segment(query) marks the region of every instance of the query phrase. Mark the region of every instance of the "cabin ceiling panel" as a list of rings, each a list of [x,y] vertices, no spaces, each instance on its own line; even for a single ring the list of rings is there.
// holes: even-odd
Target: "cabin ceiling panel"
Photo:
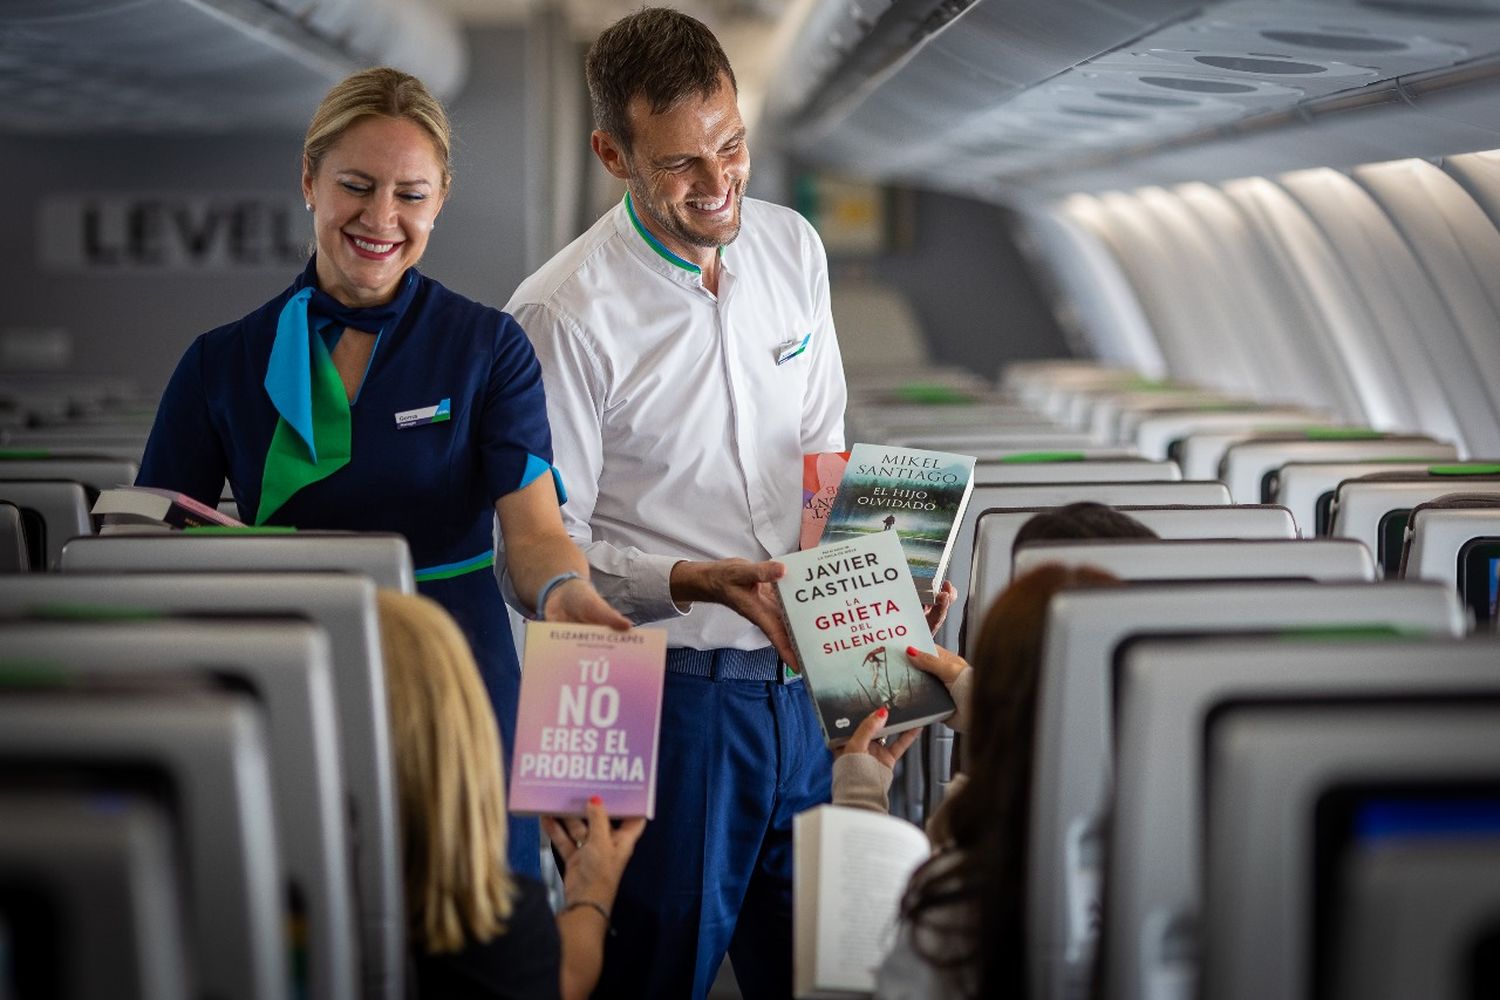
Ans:
[[[211,133],[299,129],[331,83],[363,65],[392,64],[416,72],[439,94],[452,94],[462,81],[467,60],[455,21],[420,0],[12,0],[0,7],[0,131],[40,134],[93,134],[103,132],[178,132]]]
[[[1330,162],[1319,150],[1299,155],[1298,140],[1332,141],[1344,163],[1487,148],[1500,115],[1487,82],[1500,73],[1500,0],[1230,0],[1205,4],[1144,0],[977,0],[932,37],[914,44],[897,65],[834,108],[810,106],[777,119],[793,138],[792,149],[857,173],[970,192],[1067,189],[1076,178],[1097,189],[1100,176],[1166,182],[1201,177],[1186,170],[1204,158],[1223,165],[1225,156],[1273,165],[1270,172]],[[899,120],[883,135],[862,112],[900,107]],[[857,120],[870,143],[829,141]],[[1327,120],[1361,118],[1355,130],[1327,129]],[[1009,82],[1011,87],[985,87],[986,80]]]

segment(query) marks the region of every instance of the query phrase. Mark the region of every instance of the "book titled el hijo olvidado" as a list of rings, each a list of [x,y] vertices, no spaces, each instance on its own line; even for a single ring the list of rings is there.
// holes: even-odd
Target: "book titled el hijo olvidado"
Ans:
[[[955,534],[973,489],[974,457],[887,445],[855,444],[852,448],[821,538],[822,543],[849,541],[876,533],[893,533],[900,538],[913,581],[924,604],[931,604],[942,580],[953,548]]]
[[[834,542],[782,557],[786,572],[776,585],[790,635],[829,745],[840,746],[867,715],[883,705],[890,713],[881,734],[898,732],[949,716],[955,708],[943,684],[911,664],[905,650],[911,646],[931,653],[934,644],[899,541],[894,532],[880,532],[850,541]]]
[[[657,757],[666,650],[666,631],[658,629],[613,630],[602,626],[536,622],[527,625],[508,803],[513,813],[584,816],[588,799],[599,794],[612,817],[654,817]]]

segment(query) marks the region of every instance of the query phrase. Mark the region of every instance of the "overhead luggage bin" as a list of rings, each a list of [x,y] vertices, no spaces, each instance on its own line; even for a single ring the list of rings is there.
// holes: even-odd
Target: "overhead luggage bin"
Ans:
[[[1142,582],[1119,587],[1071,589],[1058,594],[1049,605],[1039,679],[1029,836],[1028,913],[1033,936],[1033,982],[1046,983],[1045,995],[1060,996],[1065,985],[1085,978],[1092,966],[1093,931],[1088,916],[1098,908],[1104,833],[1113,771],[1114,666],[1119,648],[1133,637],[1180,633],[1193,634],[1326,625],[1410,628],[1456,636],[1464,634],[1464,614],[1454,595],[1438,585],[1388,585],[1239,580],[1184,583]]]
[[[1076,460],[1066,460],[1067,453],[1035,453],[1037,460],[1017,461],[1013,458],[977,462],[974,473],[975,486],[1032,483],[1097,482],[1103,481],[1118,482],[1141,481],[1164,482],[1181,480],[1180,472],[1175,462],[1138,459],[1090,459],[1081,457]]]
[[[180,884],[171,816],[164,804],[144,795],[36,789],[0,791],[0,885],[12,890],[0,894],[0,924],[7,925],[7,985],[29,983],[36,993],[61,1000],[189,1000]],[[10,913],[4,903],[18,904]]]
[[[60,567],[62,551],[68,541],[77,537],[93,535],[93,528],[89,513],[89,504],[84,487],[75,482],[49,481],[9,481],[0,479],[0,501],[11,503],[20,510],[27,535],[33,570],[54,570]]]
[[[1335,427],[1298,435],[1265,435],[1230,444],[1221,459],[1218,478],[1226,484],[1237,503],[1269,502],[1271,494],[1270,476],[1284,463],[1298,461],[1353,461],[1363,458],[1386,460],[1394,458],[1416,458],[1434,461],[1457,460],[1459,456],[1457,446],[1418,435],[1341,438],[1343,432]]]
[[[375,584],[362,575],[329,572],[75,573],[0,578],[0,616],[29,615],[78,607],[178,614],[226,612],[273,616],[296,615],[324,629],[328,634],[343,777],[349,800],[341,811],[351,873],[356,883],[364,996],[396,1000],[402,995],[406,951],[397,805]]]
[[[1500,909],[1500,702],[1477,703],[1229,705],[1210,718],[1207,742],[1204,996],[1234,1000],[1274,996],[1294,1000],[1319,996],[1364,1000],[1422,997],[1462,1000],[1483,994],[1473,976],[1485,964],[1478,953]]]
[[[286,921],[306,920],[307,995],[339,1000],[353,1000],[356,994],[357,960],[353,898],[344,818],[345,784],[342,776],[328,637],[321,627],[298,619],[221,619],[91,620],[74,613],[60,620],[25,620],[0,623],[0,640],[9,656],[20,662],[45,664],[55,676],[107,679],[180,674],[202,677],[207,684],[227,677],[245,685],[263,708],[284,900],[300,900],[306,913],[284,910]],[[120,609],[100,609],[100,616],[116,615]]]
[[[1133,437],[1134,447],[1145,457],[1157,459],[1170,458],[1172,446],[1191,434],[1215,431],[1243,431],[1252,433],[1287,428],[1299,428],[1331,422],[1333,418],[1307,408],[1255,406],[1242,408],[1224,407],[1180,409],[1144,414],[1136,424]]]
[[[1142,640],[1123,652],[1117,679],[1117,726],[1114,810],[1108,834],[1110,864],[1105,876],[1105,984],[1108,996],[1136,1000],[1158,995],[1159,984],[1169,981],[1193,994],[1198,979],[1197,944],[1201,939],[1204,733],[1215,711],[1232,703],[1254,700],[1401,700],[1443,698],[1500,698],[1500,641],[1490,638],[1308,638],[1283,635],[1266,637]]]
[[[290,980],[281,912],[273,802],[265,737],[256,709],[247,697],[184,687],[175,692],[86,694],[75,688],[64,693],[0,690],[0,769],[24,768],[33,778],[49,767],[80,768],[116,776],[126,767],[149,767],[166,778],[181,814],[187,869],[188,942],[196,981],[194,995],[237,1000],[283,1000]]]
[[[409,547],[404,537],[390,533],[246,529],[227,533],[180,532],[94,536],[63,547],[59,567],[65,571],[156,571],[173,572],[250,570],[263,571],[328,571],[364,574],[378,585],[410,594],[415,592],[414,572]]]
[[[1387,478],[1406,474],[1393,473],[1345,481],[1339,485],[1334,501],[1330,533],[1332,537],[1352,538],[1364,542],[1374,554],[1387,576],[1398,574],[1408,515],[1415,506],[1457,493],[1500,495],[1500,474],[1469,474],[1460,466],[1430,466],[1426,477],[1421,479]]]
[[[1037,541],[1020,546],[1014,553],[1012,579],[1046,563],[1057,562],[1072,566],[1092,566],[1129,580],[1282,578],[1324,581],[1375,581],[1377,573],[1369,548],[1352,539],[1222,539],[1130,539]]]
[[[1303,537],[1326,536],[1329,532],[1333,499],[1338,485],[1343,481],[1381,473],[1398,472],[1425,473],[1430,460],[1413,458],[1393,461],[1333,461],[1327,462],[1299,461],[1286,463],[1272,472],[1269,479],[1272,502],[1288,507],[1293,513]]]
[[[1027,518],[1042,509],[1088,500],[1117,505],[1183,505],[1204,506],[1227,503],[1227,492],[1220,483],[1166,482],[1087,482],[1040,484],[975,485],[956,535],[947,577],[956,589],[957,597],[938,641],[954,649],[959,627],[973,589],[975,573],[980,571],[978,526],[982,517],[994,510],[1020,508],[1028,512]],[[1006,535],[1003,573],[1008,577],[1010,562],[1010,542],[1019,526],[1017,522]],[[999,569],[985,565],[985,571],[993,573]]]

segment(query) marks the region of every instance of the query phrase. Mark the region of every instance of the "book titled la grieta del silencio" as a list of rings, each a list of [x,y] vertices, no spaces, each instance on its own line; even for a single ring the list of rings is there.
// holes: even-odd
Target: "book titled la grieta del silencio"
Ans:
[[[535,622],[527,625],[508,803],[513,813],[584,816],[587,799],[598,794],[613,817],[654,817],[656,766],[666,651],[666,631],[658,629],[633,629],[622,632],[600,626]]]
[[[900,538],[918,593],[924,604],[932,604],[936,588],[941,584],[952,550],[954,537],[972,491],[975,459],[969,456],[883,445],[854,444],[820,541],[827,543],[852,540],[871,534],[891,532]]]
[[[955,708],[945,688],[938,680],[911,665],[905,651],[910,645],[931,653],[934,644],[899,541],[894,532],[880,532],[849,541],[828,543],[781,558],[787,572],[776,584],[791,638],[813,696],[828,745],[842,745],[865,716],[883,705],[890,713],[882,734],[894,733],[947,717]]]

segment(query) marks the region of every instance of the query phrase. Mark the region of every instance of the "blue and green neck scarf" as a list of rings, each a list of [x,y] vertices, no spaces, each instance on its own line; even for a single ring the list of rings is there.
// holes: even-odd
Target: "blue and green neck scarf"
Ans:
[[[316,287],[315,257],[294,284],[294,293],[280,312],[264,386],[280,417],[264,463],[260,498],[254,524],[263,525],[289,498],[303,488],[329,476],[347,464],[351,457],[351,414],[345,388],[331,358],[331,348],[345,327],[381,335],[395,326],[412,301],[417,283],[415,270],[407,270],[395,297],[389,303],[369,308],[349,308]]]

